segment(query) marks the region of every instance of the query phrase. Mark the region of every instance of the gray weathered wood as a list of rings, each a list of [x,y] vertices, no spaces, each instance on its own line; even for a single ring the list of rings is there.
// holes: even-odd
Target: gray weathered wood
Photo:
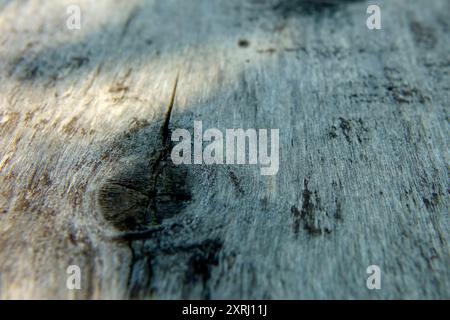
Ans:
[[[382,10],[382,31],[366,29],[366,1],[321,2],[296,0],[168,1],[1,1],[0,12],[0,298],[352,298],[450,298],[449,185],[450,1],[398,0],[378,2]],[[204,128],[280,128],[280,170],[276,176],[260,176],[259,166],[198,165],[174,167],[168,158],[170,129],[192,128],[194,119],[202,120]],[[70,31],[66,27],[66,6],[75,2],[82,8],[82,29]],[[71,291],[66,289],[67,266],[74,264],[82,269],[82,290]],[[382,269],[382,290],[366,289],[366,268],[374,263]],[[177,74],[179,79],[172,111],[167,110]],[[133,233],[138,226],[150,228],[145,234]]]

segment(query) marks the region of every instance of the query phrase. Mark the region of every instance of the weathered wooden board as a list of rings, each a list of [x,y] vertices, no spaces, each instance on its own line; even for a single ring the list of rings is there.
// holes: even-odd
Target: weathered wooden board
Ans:
[[[382,10],[382,31],[366,29],[366,1],[323,2],[294,0],[168,1],[41,1],[1,1],[0,12],[0,298],[374,298],[450,298],[449,193],[450,1],[398,0],[378,2]],[[280,128],[280,169],[276,176],[260,176],[259,166],[194,165],[175,167],[170,163],[168,135],[176,128],[192,129],[194,120],[202,120],[204,128]],[[66,7],[77,2],[82,10],[82,30],[66,29]],[[75,264],[82,270],[82,289],[71,291],[66,288],[66,267]],[[366,267],[379,264],[382,272],[382,290],[366,289]],[[172,112],[168,107],[177,73],[179,80]],[[128,233],[140,227],[151,228],[144,234]]]

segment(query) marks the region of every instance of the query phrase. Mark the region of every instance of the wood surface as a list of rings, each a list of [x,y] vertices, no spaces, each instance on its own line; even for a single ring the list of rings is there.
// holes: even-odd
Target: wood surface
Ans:
[[[176,298],[339,299],[450,299],[449,193],[450,0],[381,0],[382,30],[368,30],[366,7],[373,2],[359,1],[249,0],[81,1],[28,1],[0,1],[0,299],[165,299]],[[173,165],[170,159],[170,133],[177,128],[193,129],[194,120],[201,120],[204,128],[280,129],[280,167],[276,176],[261,176],[259,165]],[[67,5],[78,4],[82,11],[81,30],[66,29]],[[82,271],[81,290],[67,290],[67,266],[78,265]],[[368,265],[381,267],[381,290],[367,290]],[[172,108],[170,102],[178,74],[178,82]]]

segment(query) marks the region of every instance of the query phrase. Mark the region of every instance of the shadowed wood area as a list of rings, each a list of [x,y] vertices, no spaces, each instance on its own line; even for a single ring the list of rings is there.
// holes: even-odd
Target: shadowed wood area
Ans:
[[[366,26],[368,1],[275,0],[117,1],[43,1],[0,1],[0,298],[115,299],[209,298],[310,299],[450,298],[449,195],[450,1],[400,0],[380,1],[383,30],[369,30]],[[194,120],[201,120],[204,128],[280,129],[280,163],[277,175],[261,176],[259,165],[174,165],[170,158],[170,135],[177,127],[193,131]],[[67,5],[77,3],[81,9],[81,30],[66,29]],[[378,265],[381,270],[381,290],[367,290],[367,266]],[[68,290],[66,268],[77,264],[81,270],[81,290]]]

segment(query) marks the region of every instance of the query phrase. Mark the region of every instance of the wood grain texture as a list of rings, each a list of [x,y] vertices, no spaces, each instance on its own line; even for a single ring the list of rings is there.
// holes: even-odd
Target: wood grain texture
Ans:
[[[293,0],[167,1],[56,1],[0,1],[0,298],[95,298],[262,298],[266,299],[341,298],[450,298],[449,189],[450,1],[401,0],[381,1],[383,30],[372,31],[365,28],[367,1],[326,2]],[[191,130],[195,119],[203,121],[203,128],[280,128],[280,170],[276,176],[261,176],[258,166],[195,165],[178,167],[171,164],[167,134],[177,127]],[[66,6],[75,2],[82,8],[82,30],[66,29]],[[66,287],[66,268],[73,263],[82,268],[82,290],[69,291]],[[366,268],[373,263],[382,269],[382,290],[366,289]],[[179,78],[173,109],[167,112],[177,73]]]

